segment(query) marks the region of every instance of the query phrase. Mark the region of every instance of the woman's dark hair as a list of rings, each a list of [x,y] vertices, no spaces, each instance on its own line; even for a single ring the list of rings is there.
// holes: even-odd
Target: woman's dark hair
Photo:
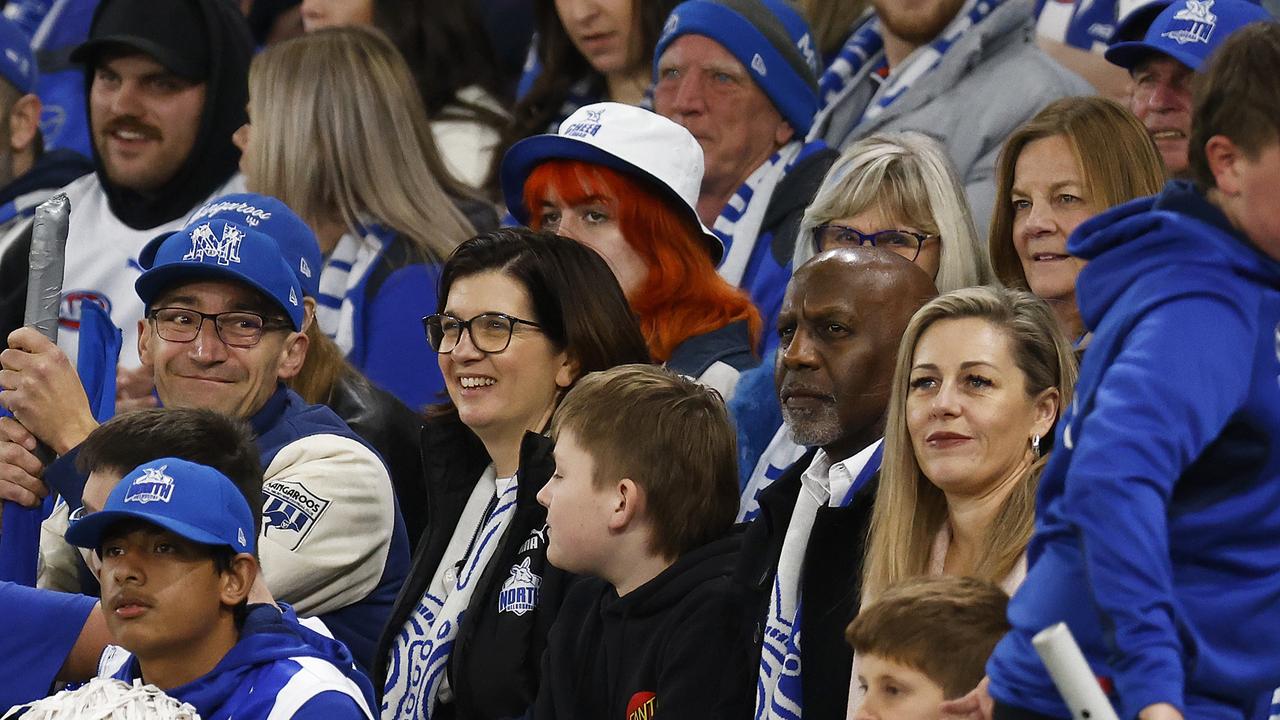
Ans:
[[[461,244],[445,262],[438,292],[438,311],[443,313],[452,284],[459,279],[486,272],[500,272],[522,285],[532,301],[536,321],[558,349],[566,350],[579,366],[579,375],[630,363],[649,363],[650,356],[637,320],[611,270],[597,253],[577,242],[558,235],[521,228],[503,228],[481,234]]]
[[[473,120],[500,130],[506,125],[506,118],[499,112],[479,104],[461,100],[456,94],[469,86],[478,86],[495,99],[503,99],[504,90],[497,72],[497,64],[487,32],[469,0],[374,0],[374,24],[389,37],[408,63],[430,119]]]
[[[554,0],[534,0],[536,24],[536,54],[542,70],[525,96],[519,99],[512,111],[512,117],[495,155],[492,177],[496,178],[502,157],[512,144],[526,137],[546,132],[568,97],[571,86],[586,78],[591,80],[590,94],[603,96],[605,82],[573,44],[556,11]],[[652,53],[657,44],[665,19],[681,0],[632,0],[635,43],[642,51],[642,62],[647,65],[652,64]]]

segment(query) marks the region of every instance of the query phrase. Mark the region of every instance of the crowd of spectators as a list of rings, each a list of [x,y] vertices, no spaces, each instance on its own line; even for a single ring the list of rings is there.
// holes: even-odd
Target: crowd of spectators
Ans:
[[[178,706],[146,717],[450,720],[525,718],[829,718],[1031,720],[1108,716],[1074,693],[1094,687],[1123,720],[1280,719],[1280,23],[1269,0],[7,0],[0,24],[0,607],[12,621],[0,638],[0,708],[37,717],[104,718],[128,702]],[[1061,624],[1084,655],[1073,684],[1049,673],[1032,638]]]

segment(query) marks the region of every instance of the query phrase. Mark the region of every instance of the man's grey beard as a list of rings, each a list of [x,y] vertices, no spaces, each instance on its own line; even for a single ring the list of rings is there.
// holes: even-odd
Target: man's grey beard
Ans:
[[[821,410],[814,412],[792,410],[784,406],[782,410],[784,422],[790,430],[794,441],[800,445],[810,447],[823,447],[836,441],[844,434],[834,405],[824,405]]]

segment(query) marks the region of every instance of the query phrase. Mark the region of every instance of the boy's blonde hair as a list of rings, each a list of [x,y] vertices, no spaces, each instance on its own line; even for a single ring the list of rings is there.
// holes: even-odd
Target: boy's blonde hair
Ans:
[[[738,503],[735,434],[719,393],[662,367],[632,363],[585,375],[565,396],[554,417],[551,431],[553,438],[568,430],[594,461],[596,488],[622,478],[631,478],[646,494],[648,520],[653,529],[651,551],[671,559],[720,537],[733,525]]]
[[[986,663],[997,643],[1010,628],[1006,615],[1008,596],[993,583],[970,577],[944,576],[913,578],[893,586],[867,607],[862,609],[846,631],[846,639],[859,655],[873,655],[916,669],[941,687],[947,699],[959,698],[975,688],[984,676]]]

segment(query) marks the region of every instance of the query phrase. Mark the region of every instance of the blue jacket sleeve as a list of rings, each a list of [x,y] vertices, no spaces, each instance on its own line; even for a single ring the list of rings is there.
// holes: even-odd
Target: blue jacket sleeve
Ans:
[[[90,597],[30,588],[6,582],[0,584],[0,617],[7,618],[6,629],[0,635],[0,694],[0,707],[6,708],[45,697],[70,653],[97,601]]]
[[[1221,431],[1246,396],[1249,379],[1247,372],[1222,372],[1251,353],[1255,341],[1245,312],[1225,297],[1194,296],[1178,299],[1156,307],[1137,322],[1100,378],[1091,405],[1080,420],[1064,488],[1063,512],[1079,533],[1090,590],[1114,645],[1109,660],[1122,704],[1120,717],[1133,717],[1145,706],[1164,701],[1183,709],[1184,653],[1175,625],[1175,604],[1167,519],[1171,497],[1180,475]]]
[[[435,266],[413,264],[397,270],[388,277],[368,304],[365,325],[366,348],[362,370],[371,381],[394,395],[414,411],[421,410],[424,405],[439,402],[444,387],[436,355],[427,344],[420,318],[436,312],[436,295],[440,269]]]
[[[292,716],[292,720],[366,720],[366,715],[360,707],[349,695],[336,691],[327,691],[317,695],[302,705]]]

